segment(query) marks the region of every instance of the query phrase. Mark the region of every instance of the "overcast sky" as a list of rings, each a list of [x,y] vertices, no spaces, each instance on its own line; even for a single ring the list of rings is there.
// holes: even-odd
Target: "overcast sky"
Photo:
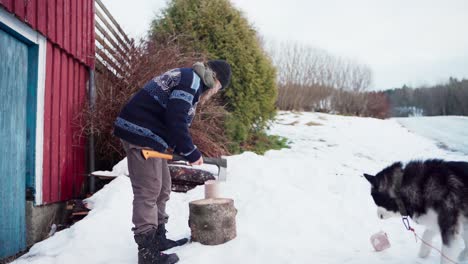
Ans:
[[[242,10],[252,25],[268,40],[297,42],[326,50],[332,54],[353,59],[360,63],[366,64],[373,70],[373,89],[382,89],[400,87],[405,84],[414,86],[444,82],[450,76],[461,78],[468,78],[468,0],[313,0],[232,0],[236,7]],[[151,21],[166,5],[167,0],[102,0],[122,27],[133,37],[143,36],[148,29]]]

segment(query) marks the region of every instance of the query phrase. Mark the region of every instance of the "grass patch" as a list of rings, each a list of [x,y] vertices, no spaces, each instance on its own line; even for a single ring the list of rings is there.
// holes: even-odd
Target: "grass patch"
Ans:
[[[305,124],[308,126],[320,126],[323,124],[319,123],[313,121],[311,121]]]
[[[292,122],[284,125],[296,126],[295,125],[299,124],[299,121],[294,121]]]
[[[256,153],[262,155],[269,150],[279,150],[285,148],[290,148],[290,143],[287,138],[276,135],[268,135],[264,132],[260,132],[255,135],[246,143],[240,147],[245,151],[251,151]]]

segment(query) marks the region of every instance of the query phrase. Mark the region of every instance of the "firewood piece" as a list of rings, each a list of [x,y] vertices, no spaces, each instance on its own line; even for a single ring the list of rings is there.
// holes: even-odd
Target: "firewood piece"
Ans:
[[[203,185],[206,181],[215,179],[215,176],[210,172],[193,168],[185,167],[169,164],[169,168],[171,176],[172,182],[172,191],[177,192],[181,192],[185,193],[190,190],[194,188],[198,185]]]
[[[75,216],[83,216],[88,215],[89,212],[87,211],[83,211],[79,212],[73,212],[72,215]]]

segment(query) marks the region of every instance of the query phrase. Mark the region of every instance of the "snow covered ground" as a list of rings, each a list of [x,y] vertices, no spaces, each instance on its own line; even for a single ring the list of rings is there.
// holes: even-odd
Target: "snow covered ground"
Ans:
[[[292,141],[290,149],[267,152],[264,156],[248,153],[228,157],[228,180],[221,188],[225,197],[233,198],[237,209],[237,238],[225,244],[217,246],[205,246],[198,243],[192,243],[171,251],[178,254],[182,263],[198,264],[225,263],[351,263],[439,263],[440,258],[434,250],[428,259],[423,260],[416,257],[420,242],[416,243],[413,234],[406,231],[400,219],[379,220],[370,193],[370,186],[361,175],[365,172],[374,173],[395,161],[405,161],[421,158],[442,158],[454,160],[468,160],[468,157],[439,148],[434,141],[410,132],[395,120],[380,120],[368,118],[345,117],[314,113],[280,113],[270,133],[287,137]],[[14,263],[114,263],[137,263],[137,249],[131,233],[131,211],[132,193],[128,177],[122,176],[117,178],[88,200],[94,207],[87,217],[70,228],[57,233],[52,237],[35,245],[30,252]],[[188,219],[188,202],[203,198],[203,188],[199,187],[187,194],[173,193],[167,208],[171,217],[168,226],[168,237],[177,238],[189,236]],[[382,230],[388,233],[391,248],[379,253],[374,251],[369,241],[371,235]],[[418,233],[422,233],[422,228],[413,223]],[[440,239],[433,242],[435,246],[440,247]]]
[[[397,118],[396,120],[411,131],[434,140],[438,143],[440,147],[455,151],[461,152],[468,156],[468,117],[458,116],[438,116],[434,117],[425,117],[403,118]]]

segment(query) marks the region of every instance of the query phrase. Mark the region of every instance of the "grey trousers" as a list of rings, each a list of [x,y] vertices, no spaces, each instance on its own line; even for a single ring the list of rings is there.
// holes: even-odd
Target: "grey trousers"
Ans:
[[[141,152],[142,149],[150,149],[140,146],[134,145],[122,140],[122,143],[127,155],[129,174],[134,196],[133,203],[133,212],[132,221],[135,227],[131,229],[136,234],[145,233],[153,228],[157,228],[158,224],[166,224],[169,217],[166,212],[166,204],[169,199],[171,191],[171,179],[166,159],[152,158],[144,159]]]

